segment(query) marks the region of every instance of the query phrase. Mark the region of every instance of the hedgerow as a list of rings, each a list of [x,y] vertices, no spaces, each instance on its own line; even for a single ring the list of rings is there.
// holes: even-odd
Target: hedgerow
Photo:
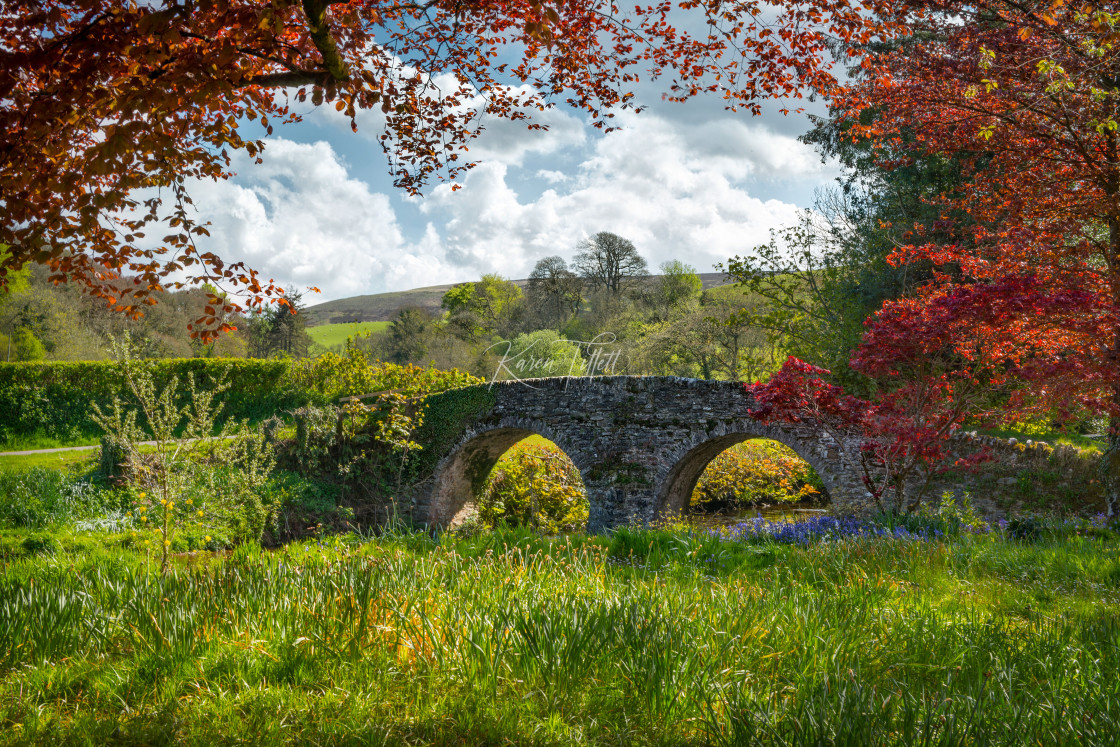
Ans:
[[[226,359],[154,359],[144,361],[158,390],[174,379],[184,381],[193,376],[200,390],[207,391],[224,379],[228,387],[222,395],[222,421],[243,419],[255,424],[283,411],[310,405],[321,406],[337,402],[341,397],[398,389],[407,397],[476,383],[480,380],[458,371],[442,371],[375,361],[356,349],[343,355],[327,354],[314,359],[292,360]],[[102,435],[92,416],[94,405],[107,409],[115,398],[130,399],[118,361],[0,363],[0,443],[47,439],[68,443],[97,439]]]
[[[87,361],[83,362],[28,362],[0,364],[0,442],[41,437],[67,442],[95,439],[102,434],[92,416],[94,404],[107,409],[115,398],[128,398],[127,386],[117,361]],[[230,387],[223,397],[224,404],[223,417],[256,422],[280,410],[304,404],[315,397],[315,392],[295,386],[290,374],[291,362],[276,360],[186,358],[147,360],[156,386],[162,388],[173,378],[184,380],[193,375],[200,388],[208,389],[224,378]]]

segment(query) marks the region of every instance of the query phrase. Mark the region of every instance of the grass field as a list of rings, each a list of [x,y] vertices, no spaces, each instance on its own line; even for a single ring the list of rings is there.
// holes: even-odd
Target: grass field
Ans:
[[[73,467],[86,468],[92,468],[98,457],[98,449],[72,450],[40,454],[30,454],[14,456],[0,456],[0,470],[11,469],[26,469],[37,467],[52,469],[68,469]]]
[[[543,538],[509,530],[463,538],[402,532],[373,539],[351,536],[294,544],[268,554],[246,546],[229,555],[183,555],[169,575],[160,578],[130,534],[107,534],[23,542],[0,566],[0,744],[584,744],[639,745],[1114,744],[1120,723],[1120,545],[1113,535],[1015,541],[999,536],[963,536],[948,540],[847,537],[796,545],[735,541],[679,531],[624,529],[610,536]]]
[[[360,334],[384,330],[390,322],[356,322],[358,323],[328,324],[306,328],[313,342],[324,349],[330,349],[344,344],[348,338]]]
[[[1114,745],[1120,730],[1120,534],[1104,520],[1022,518],[989,526],[962,513],[841,521],[827,517],[771,525],[749,522],[717,534],[680,526],[546,537],[511,528],[437,536],[396,526],[378,536],[324,533],[268,551],[254,544],[173,544],[170,573],[159,574],[159,539],[131,504],[136,494],[95,484],[96,476],[68,471],[67,462],[87,473],[95,452],[67,452],[0,461],[0,744],[709,745]],[[298,490],[295,473],[273,490]]]

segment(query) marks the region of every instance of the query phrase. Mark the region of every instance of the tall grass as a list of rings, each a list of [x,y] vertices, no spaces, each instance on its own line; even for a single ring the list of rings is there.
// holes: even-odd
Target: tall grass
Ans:
[[[667,531],[626,530],[610,537],[537,538],[522,530],[462,539],[399,533],[368,542],[354,537],[292,545],[272,554],[245,546],[227,558],[196,558],[160,578],[134,554],[41,557],[8,563],[0,580],[0,741],[230,742],[529,744],[1113,744],[1120,729],[1120,559],[1116,540],[1078,537],[1025,544],[984,536],[940,542],[865,537],[798,546],[742,543],[718,537]]]

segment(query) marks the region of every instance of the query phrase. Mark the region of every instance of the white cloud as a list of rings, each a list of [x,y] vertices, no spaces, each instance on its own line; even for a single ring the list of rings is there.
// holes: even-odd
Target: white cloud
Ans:
[[[578,240],[603,229],[631,238],[653,267],[668,259],[684,259],[703,271],[711,271],[712,265],[767,239],[770,229],[795,221],[797,205],[754,197],[742,182],[748,178],[824,178],[821,164],[796,140],[736,123],[698,127],[698,132],[680,135],[680,126],[657,117],[645,115],[630,118],[625,127],[598,140],[586,158],[561,179],[548,179],[565,188],[550,188],[531,201],[521,201],[507,181],[508,169],[504,164],[483,163],[463,180],[463,189],[454,192],[448,186],[438,186],[420,208],[427,216],[443,220],[445,247],[459,262],[523,277],[538,258],[552,253],[570,257]]]
[[[329,141],[301,143],[279,138],[269,140],[261,166],[243,158],[234,165],[239,175],[227,182],[199,184],[193,192],[202,218],[212,221],[212,247],[228,260],[240,260],[284,284],[321,287],[320,300],[473,279],[487,271],[524,278],[539,258],[556,253],[570,259],[579,240],[604,229],[630,238],[653,267],[668,259],[682,259],[703,271],[767,239],[770,229],[796,221],[797,205],[756,196],[771,184],[820,184],[832,174],[807,146],[758,124],[733,118],[696,122],[669,119],[649,113],[619,117],[625,128],[590,139],[585,125],[567,112],[549,113],[552,132],[526,132],[518,122],[490,126],[471,155],[485,159],[461,180],[462,190],[436,185],[425,199],[390,197],[355,176]],[[353,137],[347,128],[330,141]]]
[[[263,275],[287,285],[320,287],[323,299],[388,290],[412,284],[415,278],[444,274],[435,235],[427,235],[415,245],[405,246],[401,230],[387,195],[372,192],[367,184],[351,177],[329,143],[321,141],[306,145],[279,138],[268,141],[262,165],[252,165],[246,158],[235,164],[239,176],[228,182],[200,183],[192,190],[201,217],[210,221],[211,242],[228,260],[243,260]],[[314,304],[320,297],[308,296]]]
[[[569,109],[556,107],[524,111],[526,118],[516,121],[495,116],[484,116],[478,137],[468,142],[469,152],[465,154],[466,160],[520,166],[528,155],[552,155],[563,149],[582,146],[587,140],[587,129],[582,120]],[[308,121],[328,127],[341,134],[351,135],[350,118],[331,106],[319,106],[306,115]],[[377,143],[384,130],[386,119],[379,109],[357,111],[358,136],[368,141]],[[433,79],[438,89],[448,93],[457,89],[454,79],[451,75],[440,75]],[[482,111],[486,103],[482,96],[477,95],[466,100],[460,110]],[[524,98],[532,91],[528,86],[504,87],[513,97]],[[529,125],[538,125],[546,129],[529,129]]]

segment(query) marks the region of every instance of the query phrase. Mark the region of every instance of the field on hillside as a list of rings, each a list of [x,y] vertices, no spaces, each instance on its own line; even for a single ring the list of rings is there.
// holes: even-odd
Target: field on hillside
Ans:
[[[306,328],[314,344],[326,349],[330,349],[344,344],[348,338],[361,334],[381,331],[388,327],[389,322],[379,321],[369,322],[343,323],[325,324]]]

